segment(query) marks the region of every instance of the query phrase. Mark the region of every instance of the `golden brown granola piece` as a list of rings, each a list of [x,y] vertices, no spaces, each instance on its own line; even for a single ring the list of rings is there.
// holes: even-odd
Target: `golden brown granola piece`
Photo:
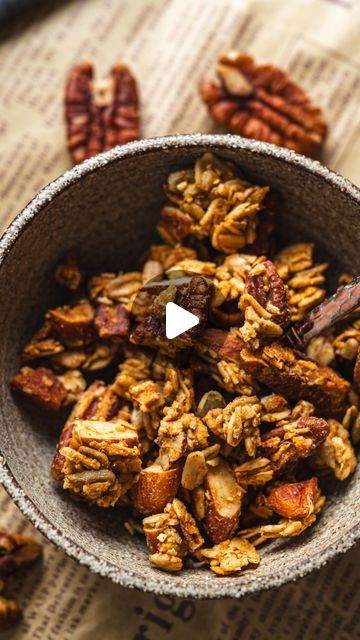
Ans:
[[[59,480],[63,479],[63,466],[65,462],[65,458],[60,453],[61,448],[68,445],[70,441],[75,420],[80,419],[92,419],[90,418],[111,419],[116,412],[111,402],[110,404],[108,390],[103,382],[99,381],[94,381],[80,397],[78,401],[75,405],[62,430],[51,467],[51,474],[54,479]]]
[[[238,299],[240,295],[244,292],[247,278],[250,271],[254,264],[266,258],[259,258],[254,255],[235,253],[226,256],[222,264],[217,267],[215,276],[214,283],[221,296],[219,300],[220,305],[224,300],[227,302]],[[216,301],[212,303],[216,305]]]
[[[72,404],[78,401],[85,390],[87,385],[86,381],[81,372],[77,370],[70,370],[62,374],[57,376],[59,381],[63,384],[65,388],[67,393],[64,402],[65,405]]]
[[[67,305],[48,311],[46,317],[56,335],[66,344],[71,347],[80,347],[93,341],[95,337],[94,322],[94,309],[88,300],[85,299],[71,307]]]
[[[276,427],[267,432],[262,435],[262,448],[276,470],[281,469],[290,462],[294,462],[301,458],[306,458],[313,454],[318,447],[325,441],[329,433],[329,426],[327,422],[321,418],[309,417],[287,422],[283,421],[281,426]]]
[[[120,304],[115,304],[111,305],[99,305],[96,310],[94,319],[94,323],[98,333],[99,337],[106,340],[110,340],[114,342],[122,342],[129,332],[130,326],[130,314],[124,306]]]
[[[323,274],[327,267],[327,263],[323,263],[318,265],[314,264],[313,257],[314,243],[299,243],[290,245],[281,251],[275,256],[274,263],[277,270],[281,278],[286,282],[288,289],[288,297],[291,321],[294,322],[302,320],[309,311],[322,302],[326,295],[326,291],[324,287],[325,279]]]
[[[64,351],[64,345],[55,336],[50,322],[46,322],[40,330],[39,330],[25,347],[21,354],[21,359],[26,362],[31,360],[53,356]]]
[[[313,514],[315,509],[315,505],[319,496],[319,492],[317,478],[314,477],[304,482],[288,483],[281,484],[271,489],[267,497],[267,503],[274,512],[286,518],[304,520]]]
[[[250,396],[257,392],[259,388],[253,377],[247,373],[238,364],[225,359],[217,360],[217,358],[209,355],[202,355],[202,346],[199,342],[194,345],[201,355],[201,359],[192,356],[192,365],[195,371],[209,375],[220,387],[233,394]]]
[[[231,537],[238,525],[241,510],[243,494],[246,493],[238,484],[234,473],[228,463],[224,459],[220,458],[215,466],[209,466],[205,479],[204,485],[205,489],[205,510],[203,523],[209,537],[213,543],[219,543]]]
[[[212,278],[216,272],[216,264],[213,262],[205,261],[192,258],[185,258],[174,265],[167,271],[167,275],[170,279],[174,278],[183,277],[189,275],[201,275],[208,278]]]
[[[312,513],[303,519],[296,519],[284,518],[275,524],[262,525],[257,527],[246,529],[239,532],[239,537],[249,539],[255,547],[264,542],[268,539],[281,537],[282,538],[298,536],[316,521],[316,516],[323,507],[325,503],[325,497],[320,494],[314,505],[314,509]]]
[[[341,323],[332,342],[332,345],[336,355],[346,360],[352,361],[356,359],[359,350],[360,340],[360,319],[356,319],[349,322]]]
[[[132,305],[135,298],[143,284],[141,272],[129,272],[116,275],[112,273],[104,273],[93,277],[89,283],[89,293],[90,299],[98,304],[110,304],[113,302],[123,304],[128,311],[132,311]]]
[[[136,82],[129,68],[122,64],[115,64],[111,70],[111,77],[106,86],[102,83],[97,85],[94,81],[94,69],[92,64],[88,62],[80,62],[71,69],[66,86],[65,97],[65,116],[67,124],[67,136],[68,148],[74,163],[78,163],[97,154],[140,137],[139,126],[139,101],[137,91]]]
[[[69,253],[66,257],[57,267],[55,271],[55,281],[60,285],[68,289],[71,293],[75,293],[79,292],[83,283],[84,279],[84,275],[82,271],[81,271],[73,254]]]
[[[23,367],[18,374],[12,377],[10,382],[13,388],[20,392],[33,403],[44,409],[52,411],[58,411],[66,402],[68,395],[67,389],[59,377],[54,374],[52,370],[44,368],[33,369],[29,367]]]
[[[262,408],[262,414],[261,421],[268,423],[274,423],[289,418],[292,412],[286,399],[284,396],[272,393],[272,394],[262,397],[260,401]]]
[[[149,557],[150,562],[159,568],[168,571],[178,571],[182,569],[183,563],[183,558],[191,552],[194,552],[202,546],[204,542],[194,519],[181,501],[175,498],[172,502],[167,505],[163,513],[156,514],[148,517],[143,520],[143,525],[147,543],[150,549],[151,553]]]
[[[146,468],[141,470],[137,480],[131,490],[131,498],[136,509],[143,515],[150,515],[159,513],[163,511],[168,503],[172,501],[175,497],[179,488],[182,471],[182,467],[178,465],[164,471],[160,464],[156,462]]]
[[[119,345],[111,342],[95,342],[93,344],[79,348],[74,348],[68,349],[52,357],[52,363],[55,368],[68,369],[80,369],[84,371],[96,371],[107,367],[116,357],[119,351]]]
[[[247,461],[237,466],[234,470],[237,480],[240,485],[251,485],[255,486],[268,484],[272,480],[275,471],[272,462],[267,458],[263,457],[259,457],[252,460]]]
[[[237,51],[230,51],[220,56],[216,67],[217,81],[203,81],[199,86],[200,94],[206,104],[213,119],[226,127],[233,133],[286,147],[307,155],[317,157],[325,139],[327,128],[320,108],[316,107],[304,91],[288,77],[284,71],[270,64],[257,65],[251,55]]]
[[[280,337],[290,320],[290,314],[286,287],[277,272],[273,264],[269,259],[254,265],[248,274],[245,291],[240,298],[239,307],[244,314],[245,321],[239,332],[244,341],[254,348],[259,348],[261,338]]]
[[[356,455],[350,440],[350,435],[347,429],[341,423],[336,420],[330,419],[328,423],[330,431],[326,439],[311,458],[310,462],[312,467],[319,472],[326,472],[331,470],[338,480],[344,480],[355,471],[357,463]]]
[[[167,206],[162,209],[158,232],[166,243],[173,245],[180,242],[189,235],[193,235],[200,239],[210,236],[212,246],[219,251],[230,254],[254,242],[256,237],[257,215],[259,207],[269,188],[252,185],[241,178],[235,165],[221,160],[208,152],[197,160],[193,170],[175,172],[169,176],[166,191],[169,199],[178,206]]]
[[[176,407],[165,408],[165,417],[161,420],[158,434],[157,443],[160,449],[159,454],[160,463],[163,469],[168,469],[175,462],[187,453],[199,449],[204,449],[208,444],[208,430],[202,420],[192,413],[183,413]]]
[[[75,495],[100,507],[114,506],[133,484],[136,474],[140,471],[141,465],[138,436],[129,423],[121,420],[110,422],[91,419],[90,420],[76,419],[73,424],[71,435],[68,445],[60,448],[59,452],[65,459],[62,469],[63,479],[63,488],[68,489]]]
[[[166,272],[179,262],[186,259],[197,259],[196,251],[193,249],[179,245],[172,247],[165,244],[163,245],[152,245],[150,251],[149,258],[161,264],[163,272]]]
[[[245,447],[248,455],[254,456],[258,445],[260,444],[260,432],[259,428],[262,410],[260,402],[256,396],[243,396],[237,398],[231,402],[223,409],[219,408],[210,410],[204,418],[204,422],[213,433],[222,438],[232,447],[236,447],[240,442],[244,442]]]
[[[41,555],[41,547],[33,538],[15,533],[10,533],[0,529],[0,577],[6,576],[21,567],[32,563]]]
[[[260,558],[253,545],[247,541],[238,537],[235,537],[229,540],[226,540],[208,549],[203,549],[199,552],[199,556],[203,559],[210,561],[210,568],[216,575],[229,575],[237,573],[247,566],[255,566],[259,564]]]

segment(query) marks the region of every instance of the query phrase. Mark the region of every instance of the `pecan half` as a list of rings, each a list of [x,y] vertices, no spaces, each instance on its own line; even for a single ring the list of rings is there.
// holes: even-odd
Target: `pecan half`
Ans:
[[[271,261],[267,260],[254,265],[248,274],[245,291],[240,297],[239,308],[243,311],[245,319],[244,325],[238,330],[244,340],[256,349],[260,345],[260,337],[280,337],[290,321],[290,313],[286,288]]]
[[[249,54],[231,51],[220,56],[216,69],[218,82],[204,82],[199,85],[200,94],[207,105],[210,113],[215,121],[228,127],[233,133],[287,147],[305,155],[317,156],[325,139],[327,128],[320,108],[314,106],[310,99],[300,87],[290,80],[286,73],[272,65],[257,65]]]
[[[68,148],[74,163],[78,163],[100,152],[108,150],[117,145],[125,143],[140,138],[139,125],[139,102],[135,79],[126,65],[117,64],[112,67],[111,74],[111,80],[105,85],[95,85],[94,80],[94,70],[92,65],[85,61],[74,66],[69,75],[65,93],[65,116],[67,124],[67,134]]]

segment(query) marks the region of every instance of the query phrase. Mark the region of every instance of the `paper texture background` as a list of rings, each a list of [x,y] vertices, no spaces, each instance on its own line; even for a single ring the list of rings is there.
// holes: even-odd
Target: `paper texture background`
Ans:
[[[360,184],[360,3],[356,0],[159,0],[81,0],[61,3],[51,12],[48,7],[39,11],[35,19],[25,18],[23,24],[0,34],[0,222],[2,230],[38,190],[70,166],[65,146],[62,99],[64,83],[69,67],[79,59],[91,59],[102,76],[116,60],[130,65],[141,84],[143,137],[182,132],[216,132],[197,94],[196,84],[208,74],[219,52],[231,48],[246,50],[262,61],[270,61],[288,70],[325,110],[331,128],[323,158],[324,163]],[[87,639],[162,640],[166,638],[194,638],[212,640],[302,639],[332,638],[348,640],[360,637],[360,550],[355,549],[318,572],[280,589],[236,601],[208,602],[174,600],[123,589],[91,574],[44,541],[44,563],[27,572],[21,587],[17,577],[10,586],[24,609],[24,619],[16,630],[3,635],[5,639]],[[0,527],[21,531],[31,529],[4,491],[0,488]]]

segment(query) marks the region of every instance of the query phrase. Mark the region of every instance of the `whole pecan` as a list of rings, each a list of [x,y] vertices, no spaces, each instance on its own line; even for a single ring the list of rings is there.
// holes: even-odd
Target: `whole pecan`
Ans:
[[[286,73],[272,65],[257,65],[249,54],[231,51],[220,56],[216,69],[218,82],[205,81],[199,85],[199,92],[207,106],[211,115],[215,121],[228,127],[233,133],[286,147],[309,156],[317,156],[325,139],[327,128],[320,108],[315,106],[307,95],[300,87],[290,80]]]
[[[111,81],[106,85],[94,85],[94,68],[89,62],[81,62],[73,67],[68,78],[65,94],[65,116],[67,124],[67,130],[68,148],[74,163],[78,163],[99,153],[108,150],[117,145],[138,139],[140,135],[139,128],[139,103],[136,82],[129,68],[122,64],[117,64],[112,67],[111,74]]]

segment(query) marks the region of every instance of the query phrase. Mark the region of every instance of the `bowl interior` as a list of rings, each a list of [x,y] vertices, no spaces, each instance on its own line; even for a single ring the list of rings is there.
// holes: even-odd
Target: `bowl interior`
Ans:
[[[94,509],[72,501],[49,477],[49,469],[59,429],[65,417],[47,415],[14,398],[8,386],[9,377],[18,370],[20,349],[38,326],[46,309],[62,301],[61,292],[54,287],[52,276],[56,264],[70,248],[75,249],[82,265],[95,270],[116,270],[133,268],[155,236],[154,229],[164,199],[162,187],[169,171],[189,166],[204,152],[210,150],[236,162],[250,179],[273,186],[282,193],[283,201],[277,226],[283,241],[313,240],[321,253],[331,260],[331,278],[343,271],[358,272],[360,268],[359,244],[360,240],[359,204],[345,183],[291,154],[237,138],[209,136],[196,139],[183,136],[179,139],[137,143],[111,152],[69,172],[64,178],[50,186],[18,219],[2,241],[2,263],[0,269],[0,287],[2,302],[0,307],[1,409],[0,450],[3,456],[3,481],[20,506],[39,528],[64,549],[94,570],[110,577],[121,584],[169,594],[198,597],[236,596],[264,587],[274,586],[298,576],[319,565],[336,552],[349,546],[359,530],[359,511],[360,485],[355,474],[350,481],[335,487],[320,521],[305,535],[289,542],[276,542],[261,551],[262,561],[256,570],[245,572],[239,577],[217,578],[207,570],[189,570],[177,575],[164,574],[149,566],[145,544],[136,538],[130,538],[122,528],[120,511]]]

